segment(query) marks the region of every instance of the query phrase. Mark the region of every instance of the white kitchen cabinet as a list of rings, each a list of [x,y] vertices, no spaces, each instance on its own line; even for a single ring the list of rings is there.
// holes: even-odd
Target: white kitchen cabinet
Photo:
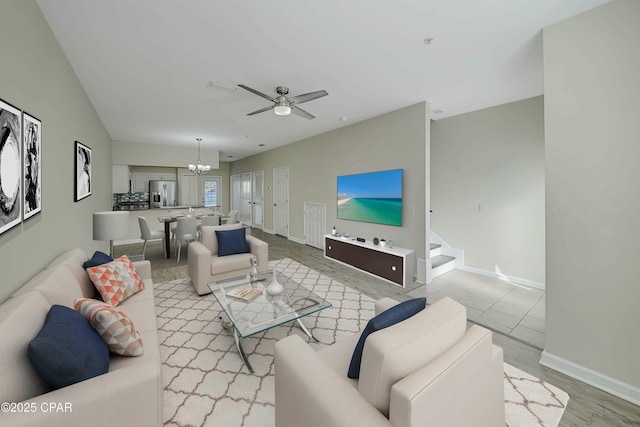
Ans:
[[[129,191],[130,174],[128,165],[112,165],[112,193],[128,193]]]
[[[174,173],[149,173],[149,181],[158,180],[173,181],[177,180],[177,175]]]
[[[131,175],[132,183],[134,192],[144,192],[149,190],[149,174],[141,172],[133,172]]]

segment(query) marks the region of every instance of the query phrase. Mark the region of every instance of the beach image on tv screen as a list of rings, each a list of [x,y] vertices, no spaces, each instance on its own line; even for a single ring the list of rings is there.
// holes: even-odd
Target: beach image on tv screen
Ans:
[[[338,218],[342,219],[375,223],[397,226],[402,226],[402,169],[351,175],[339,176],[337,180],[338,188]]]

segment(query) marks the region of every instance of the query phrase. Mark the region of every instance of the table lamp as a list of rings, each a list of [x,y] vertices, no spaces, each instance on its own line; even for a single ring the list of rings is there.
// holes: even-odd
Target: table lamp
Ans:
[[[110,240],[110,251],[109,255],[113,256],[113,240],[128,236],[129,222],[129,212],[125,211],[106,211],[93,213],[93,240]]]

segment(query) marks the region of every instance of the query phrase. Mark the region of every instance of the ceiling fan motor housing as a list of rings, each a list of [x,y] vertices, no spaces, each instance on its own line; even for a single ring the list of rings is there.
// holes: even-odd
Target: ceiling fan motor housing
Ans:
[[[276,92],[281,95],[284,96],[288,94],[289,93],[289,89],[287,87],[283,86],[279,86],[276,88]]]

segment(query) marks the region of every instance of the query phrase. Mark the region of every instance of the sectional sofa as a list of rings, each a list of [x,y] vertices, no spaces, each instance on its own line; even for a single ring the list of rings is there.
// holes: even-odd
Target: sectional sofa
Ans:
[[[126,314],[140,334],[143,342],[143,355],[135,357],[127,357],[110,353],[107,373],[53,391],[34,368],[28,354],[29,343],[39,333],[52,304],[73,308],[75,300],[85,297],[94,298],[95,288],[83,267],[88,258],[82,250],[76,249],[64,253],[41,271],[0,306],[0,401],[3,405],[0,414],[0,426],[81,426],[96,425],[131,426],[162,426],[162,397],[163,388],[151,269],[149,261],[133,262],[136,271],[144,283],[144,289],[122,302],[116,308]]]

